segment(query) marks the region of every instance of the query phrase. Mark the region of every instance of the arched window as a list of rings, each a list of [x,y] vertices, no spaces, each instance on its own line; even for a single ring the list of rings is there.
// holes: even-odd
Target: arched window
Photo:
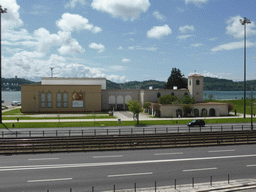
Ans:
[[[160,98],[161,97],[161,93],[159,91],[157,94],[157,98]]]
[[[209,111],[209,116],[215,116],[215,109],[213,108],[212,107]]]
[[[182,117],[182,110],[181,109],[177,109],[176,112],[176,116],[178,117]]]
[[[115,96],[111,95],[110,97],[109,95],[109,104],[115,104]]]
[[[128,107],[127,102],[130,100],[132,100],[132,97],[130,95],[126,95],[128,96],[125,96],[125,110],[128,110]]]
[[[189,82],[189,85],[191,85],[191,79]]]
[[[203,108],[201,112],[201,116],[204,117],[208,116],[207,115],[207,109]]]
[[[117,110],[123,110],[124,99],[123,96],[119,95],[118,97],[117,95]]]
[[[200,85],[200,82],[197,78],[196,83],[196,85]]]
[[[199,117],[199,110],[198,109],[194,109],[194,117]]]

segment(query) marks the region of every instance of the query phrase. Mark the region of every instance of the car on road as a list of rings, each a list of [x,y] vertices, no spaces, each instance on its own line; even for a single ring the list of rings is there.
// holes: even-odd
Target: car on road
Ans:
[[[205,121],[200,119],[196,120],[192,120],[194,121],[188,123],[187,126],[191,127],[198,126],[202,127],[205,126]]]
[[[11,104],[13,106],[21,106],[21,102],[19,101],[12,101]]]

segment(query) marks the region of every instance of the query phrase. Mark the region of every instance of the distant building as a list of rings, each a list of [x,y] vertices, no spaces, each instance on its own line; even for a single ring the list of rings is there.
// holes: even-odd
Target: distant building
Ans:
[[[46,78],[42,78],[41,85],[21,85],[21,90],[22,112],[25,113],[67,113],[74,112],[78,113],[87,112],[94,112],[114,110],[128,110],[127,101],[136,99],[140,101],[142,105],[146,102],[150,102],[154,103],[158,102],[159,97],[170,94],[174,94],[181,99],[185,94],[189,94],[194,97],[197,103],[193,112],[194,116],[211,116],[228,115],[227,106],[226,104],[201,103],[203,100],[203,76],[195,74],[188,77],[188,89],[156,89],[158,90],[150,89],[145,90],[139,89],[128,89],[106,90],[106,78],[60,78],[54,77]],[[175,117],[181,114],[182,117],[182,105],[160,105],[160,113],[162,117]]]

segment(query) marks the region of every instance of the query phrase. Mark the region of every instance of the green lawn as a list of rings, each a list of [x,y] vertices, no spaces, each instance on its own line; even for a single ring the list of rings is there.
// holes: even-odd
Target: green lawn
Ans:
[[[235,112],[235,109],[237,113],[244,113],[244,100],[240,99],[241,100],[203,100],[206,102],[212,102],[225,103],[229,103],[233,104],[234,108],[232,111],[233,112]],[[246,99],[246,114],[251,114],[251,99]],[[253,112],[256,113],[256,105],[253,105]]]

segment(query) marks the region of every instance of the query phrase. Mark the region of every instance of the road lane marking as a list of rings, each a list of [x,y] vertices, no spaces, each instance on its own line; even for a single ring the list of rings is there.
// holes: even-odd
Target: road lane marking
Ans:
[[[164,155],[170,155],[183,154],[183,152],[177,152],[175,153],[159,153],[153,154],[157,156]]]
[[[213,151],[208,151],[209,153],[222,152],[234,152],[236,150],[217,150]]]
[[[124,174],[112,175],[108,175],[108,177],[117,177],[130,176],[134,176],[147,175],[153,174],[153,172],[149,172],[145,173],[138,173]]]
[[[27,159],[30,161],[36,161],[39,160],[37,161],[44,160],[58,160],[60,158],[36,158],[34,159]]]
[[[212,170],[216,170],[217,168],[218,167],[214,167],[212,168],[205,168],[197,169],[193,169],[183,170],[183,172],[187,172],[198,171],[203,171]]]
[[[93,156],[93,158],[114,158],[123,157],[123,155],[115,155],[111,156]]]
[[[62,164],[42,165],[37,165],[17,166],[10,166],[0,167],[0,172],[8,171],[27,170],[32,170],[49,169],[66,168],[70,168],[89,167],[108,166],[130,165],[139,164],[161,163],[175,162],[192,161],[214,160],[219,159],[228,159],[241,158],[245,158],[256,157],[256,154],[250,154],[248,155],[240,155],[228,156],[208,157],[191,158],[177,159],[170,159],[154,160],[134,161],[111,162],[91,163],[68,164]]]
[[[63,181],[72,180],[72,178],[60,178],[56,179],[51,179],[37,180],[28,180],[27,182],[31,183],[34,182],[44,182],[57,181]]]
[[[252,165],[246,165],[246,167],[256,167],[256,164]]]

